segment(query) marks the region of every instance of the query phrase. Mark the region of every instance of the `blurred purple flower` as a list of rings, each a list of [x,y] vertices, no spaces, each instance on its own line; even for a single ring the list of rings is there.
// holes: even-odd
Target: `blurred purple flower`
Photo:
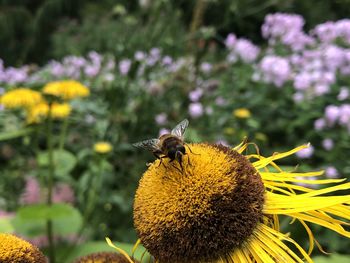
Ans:
[[[304,90],[310,87],[311,85],[311,78],[310,74],[305,72],[302,72],[298,74],[294,77],[294,88],[297,90]]]
[[[56,184],[53,190],[53,192],[52,199],[54,203],[68,203],[72,204],[75,202],[75,198],[73,190],[68,184],[64,183],[58,183],[60,184]]]
[[[329,92],[330,90],[329,86],[324,84],[319,84],[314,87],[315,93],[318,96],[323,95]]]
[[[218,106],[223,106],[227,105],[227,100],[220,96],[218,96],[215,100],[215,104]]]
[[[334,143],[332,139],[328,138],[327,138],[323,140],[322,143],[323,148],[329,151],[329,150],[333,149],[334,145]]]
[[[124,59],[119,62],[119,70],[121,75],[127,75],[130,69],[132,61],[128,59]]]
[[[338,178],[339,176],[339,174],[336,168],[332,166],[328,166],[325,170],[325,173],[326,177],[331,178]]]
[[[96,65],[87,65],[84,69],[84,73],[89,77],[95,77],[99,72],[100,68],[95,66]]]
[[[261,50],[250,41],[246,39],[242,38],[240,39],[238,39],[235,46],[234,51],[241,60],[246,63],[250,63],[256,60]]]
[[[25,179],[26,181],[24,189],[20,198],[21,205],[22,204],[33,204],[40,203],[41,201],[41,195],[40,186],[38,181],[35,177],[31,177],[31,176]]]
[[[350,104],[344,104],[339,107],[339,124],[346,126],[350,124]]]
[[[275,86],[280,87],[288,80],[290,79],[291,75],[291,69],[289,63],[287,59],[282,57],[271,55],[269,56],[265,56],[260,63],[260,68],[263,74],[263,79],[268,83],[273,83]]]
[[[155,120],[158,125],[163,125],[167,123],[167,114],[165,113],[159,113],[161,114],[157,114],[155,117]]]
[[[164,56],[162,60],[162,64],[165,66],[170,66],[172,64],[173,60],[170,56]]]
[[[349,93],[349,88],[347,87],[342,87],[341,86],[340,91],[337,97],[338,100],[342,101],[348,98],[349,98],[350,92]]]
[[[51,74],[57,77],[60,77],[64,75],[64,66],[60,63],[56,61],[52,61],[50,62],[49,63],[49,68],[51,72]]]
[[[198,88],[194,90],[189,93],[189,98],[192,102],[196,102],[199,101],[203,94],[203,90],[200,88]]]
[[[146,54],[142,51],[136,51],[134,55],[134,59],[137,61],[141,61],[145,59],[146,58]]]
[[[303,101],[304,100],[304,96],[303,93],[297,92],[294,94],[293,93],[293,98],[294,102],[299,103]]]
[[[304,159],[312,157],[312,156],[314,152],[314,148],[311,144],[308,148],[305,148],[301,150],[296,153],[296,156],[302,159]]]
[[[207,62],[203,62],[202,64],[201,62],[200,69],[203,73],[210,73],[212,69],[212,65],[211,64]]]
[[[325,119],[321,118],[317,119],[314,123],[314,128],[318,131],[323,130],[325,128],[326,124],[326,123]]]
[[[197,118],[203,115],[203,105],[201,103],[197,102],[195,103],[191,103],[189,106],[189,113],[192,118]]]
[[[326,107],[325,112],[325,117],[328,123],[332,126],[333,126],[338,119],[340,114],[340,108],[334,105],[330,105]]]
[[[99,66],[100,66],[103,59],[103,57],[95,51],[92,51],[88,53],[88,56],[91,60],[94,65]]]
[[[225,44],[226,48],[231,49],[233,49],[235,44],[236,44],[237,36],[236,38],[235,34],[231,33],[229,34],[228,34],[225,40]]]

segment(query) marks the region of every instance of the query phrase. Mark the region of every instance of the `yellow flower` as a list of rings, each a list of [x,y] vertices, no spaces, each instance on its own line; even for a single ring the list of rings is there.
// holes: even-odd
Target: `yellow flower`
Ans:
[[[308,146],[301,146],[285,153],[276,153],[269,157],[263,157],[258,154],[242,155],[248,144],[243,143],[233,149],[220,145],[198,144],[189,144],[183,158],[182,169],[176,161],[170,163],[168,159],[156,160],[143,175],[136,193],[134,204],[134,224],[142,244],[158,262],[186,263],[207,262],[215,263],[284,262],[312,262],[310,256],[315,244],[319,247],[308,225],[316,224],[330,229],[350,239],[350,232],[344,229],[342,225],[348,225],[345,221],[350,219],[350,195],[334,196],[335,191],[350,189],[350,182],[318,190],[294,184],[299,183],[310,185],[336,183],[344,182],[339,179],[313,180],[299,179],[300,176],[308,178],[321,175],[321,172],[298,173],[294,171],[283,171],[275,162]],[[287,234],[282,233],[279,228],[279,215],[284,215],[290,218],[292,222],[298,221],[304,226],[309,237],[310,245],[307,252]],[[294,244],[295,250],[288,247]]]
[[[51,82],[45,85],[43,89],[43,93],[46,94],[53,95],[61,98],[65,100],[69,100],[80,97],[84,97],[89,96],[90,92],[88,88],[82,84],[76,81],[72,80],[64,80],[66,81],[61,81]]]
[[[27,123],[38,123],[47,118],[48,116],[49,110],[49,106],[46,102],[42,102],[32,107],[28,110],[27,117]],[[57,103],[52,103],[51,115],[53,119],[63,119],[69,116],[69,115],[71,111],[71,107],[69,104],[65,103],[61,104]]]
[[[112,145],[110,143],[106,142],[99,142],[94,145],[94,151],[98,153],[104,154],[109,152],[112,151]]]
[[[35,91],[25,88],[19,88],[6,92],[0,99],[0,104],[4,105],[7,108],[25,108],[33,106],[42,101],[42,96],[40,92]]]
[[[28,242],[13,235],[0,233],[0,262],[5,263],[45,263],[47,262],[43,254],[39,250],[38,248]]]
[[[239,108],[235,110],[234,109],[233,115],[238,118],[242,118],[242,119],[251,117],[251,113],[248,109],[244,108]]]
[[[112,252],[102,252],[98,253],[95,253],[87,255],[83,257],[77,259],[74,263],[129,263],[129,261],[122,255]],[[139,261],[133,260],[131,261],[137,263]]]

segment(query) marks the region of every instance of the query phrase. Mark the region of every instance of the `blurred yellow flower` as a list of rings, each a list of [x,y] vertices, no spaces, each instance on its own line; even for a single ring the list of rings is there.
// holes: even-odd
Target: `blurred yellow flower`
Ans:
[[[53,95],[61,98],[65,100],[69,100],[80,97],[85,97],[90,95],[90,92],[88,88],[79,82],[72,80],[67,80],[63,81],[59,81],[51,82],[45,85],[43,89],[43,93],[46,94]]]
[[[42,97],[41,93],[27,88],[19,88],[7,92],[2,96],[0,98],[0,104],[4,105],[7,108],[21,108],[21,107],[25,108],[33,106],[41,102],[42,101]]]
[[[251,117],[251,113],[248,109],[244,108],[239,108],[233,111],[233,115],[238,118],[242,118],[242,119]]]
[[[30,263],[47,263],[45,256],[40,252],[38,248],[28,242],[13,235],[0,233],[0,262],[4,262],[19,263],[23,262]]]
[[[104,154],[109,152],[112,151],[112,145],[110,143],[106,142],[99,142],[94,145],[94,151],[98,153]]]
[[[27,121],[27,123],[38,123],[47,117],[49,112],[49,105],[45,102],[36,105],[32,107],[28,110]],[[65,103],[61,104],[57,103],[52,103],[51,115],[53,119],[63,119],[70,115],[71,110],[71,106],[69,104]]]

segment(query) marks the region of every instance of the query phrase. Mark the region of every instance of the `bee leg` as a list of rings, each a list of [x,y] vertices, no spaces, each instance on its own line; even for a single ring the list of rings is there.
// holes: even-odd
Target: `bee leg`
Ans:
[[[192,153],[191,147],[190,149],[189,145],[186,145],[191,153],[195,155],[199,155],[201,154],[197,154],[193,152]]]

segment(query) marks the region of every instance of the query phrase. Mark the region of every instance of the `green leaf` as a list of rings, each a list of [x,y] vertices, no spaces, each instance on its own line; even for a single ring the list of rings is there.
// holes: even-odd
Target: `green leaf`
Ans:
[[[104,241],[97,241],[93,242],[88,242],[84,244],[73,247],[75,248],[69,247],[62,247],[57,250],[60,252],[56,253],[61,257],[58,258],[58,262],[67,263],[71,263],[79,257],[81,257],[91,253],[100,252],[116,252],[116,250],[108,246],[108,244]],[[133,247],[133,244],[113,242],[116,246],[122,249],[130,255]],[[134,256],[136,259],[140,260],[145,250],[145,248],[140,245],[136,250]],[[143,258],[143,262],[149,262],[149,254],[146,252]]]
[[[345,255],[333,254],[329,257],[323,256],[318,256],[313,258],[314,262],[315,263],[340,263],[349,262],[350,260],[350,255]]]
[[[55,174],[59,175],[60,176],[65,176],[69,174],[74,168],[77,162],[76,157],[71,153],[65,150],[57,150],[53,152],[54,165],[55,169]],[[49,155],[47,151],[39,153],[37,157],[39,165],[43,167],[47,167],[49,164]]]
[[[24,207],[19,209],[13,222],[16,231],[26,236],[31,237],[41,235],[45,233],[46,225],[47,220],[52,220],[54,232],[61,235],[76,233],[79,231],[82,224],[82,217],[79,211],[73,207],[67,204],[54,204],[51,206],[40,204],[38,205],[32,205]]]
[[[27,129],[22,129],[14,131],[8,132],[6,132],[0,133],[0,141],[3,141],[12,139],[24,136],[29,134],[35,130],[31,128],[25,128]]]
[[[34,205],[30,205],[19,209],[17,213],[17,216],[25,220],[47,220],[52,219],[50,220],[56,219],[62,217],[68,217],[73,213],[74,209],[74,208],[66,204],[54,204],[50,206],[45,204],[36,204]]]
[[[11,221],[12,219],[9,217],[3,217],[5,218],[0,218],[0,233],[12,233],[14,232],[14,228]]]

